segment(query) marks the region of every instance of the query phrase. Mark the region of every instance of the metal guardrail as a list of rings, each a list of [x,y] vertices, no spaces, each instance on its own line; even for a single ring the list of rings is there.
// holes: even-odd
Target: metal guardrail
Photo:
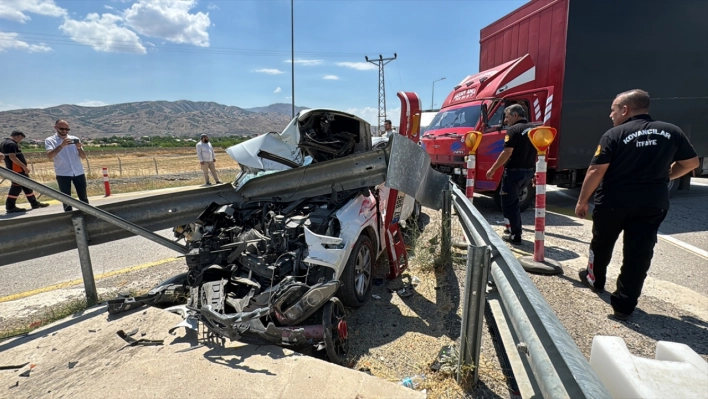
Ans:
[[[46,196],[70,205],[79,211],[37,216],[29,216],[1,221],[0,245],[2,249],[1,266],[50,255],[77,248],[77,244],[72,217],[83,215],[88,245],[96,245],[129,237],[135,235],[139,235],[179,252],[183,252],[185,247],[152,232],[192,222],[211,202],[224,203],[234,202],[234,191],[231,185],[216,186],[208,188],[199,188],[166,194],[150,196],[96,207],[88,205],[51,188],[4,168],[0,168],[0,176],[16,182]]]
[[[501,297],[503,305],[510,316],[515,333],[525,344],[525,350],[532,372],[544,398],[611,398],[610,394],[594,372],[587,360],[513,254],[480,213],[470,202],[462,191],[452,185],[452,201],[468,241],[479,247],[487,247],[491,254],[491,264],[490,273]],[[461,359],[467,351],[473,354],[476,346],[478,354],[478,337],[474,330],[479,330],[482,316],[479,308],[480,286],[471,282],[479,280],[484,271],[484,253],[471,246],[468,252],[468,282],[464,298],[465,308],[481,314],[466,314],[463,323],[463,332],[467,341],[461,345]]]

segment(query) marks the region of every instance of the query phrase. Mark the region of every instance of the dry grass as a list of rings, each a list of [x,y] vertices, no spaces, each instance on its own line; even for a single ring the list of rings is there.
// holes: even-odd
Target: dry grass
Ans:
[[[45,307],[40,311],[28,317],[20,319],[10,320],[0,328],[0,340],[26,334],[36,329],[67,317],[73,314],[86,310],[88,306],[86,298],[74,298],[68,301],[63,302]],[[99,295],[99,303],[111,298],[111,295]]]

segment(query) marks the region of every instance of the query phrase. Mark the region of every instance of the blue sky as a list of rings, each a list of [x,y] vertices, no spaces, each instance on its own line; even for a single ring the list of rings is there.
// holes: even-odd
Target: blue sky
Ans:
[[[291,101],[290,0],[1,0],[0,9],[0,110],[48,107],[63,104],[74,104],[94,106],[138,101],[167,100],[209,101],[246,108]],[[421,97],[425,108],[430,108],[433,81],[446,77],[435,84],[435,103],[438,107],[453,86],[466,76],[479,70],[479,30],[523,4],[524,0],[409,1],[399,0],[295,0],[295,99],[298,106],[332,108],[353,112],[375,124],[378,104],[378,69],[363,58],[399,56],[385,67],[388,117],[397,125],[400,107],[396,91],[414,91]]]

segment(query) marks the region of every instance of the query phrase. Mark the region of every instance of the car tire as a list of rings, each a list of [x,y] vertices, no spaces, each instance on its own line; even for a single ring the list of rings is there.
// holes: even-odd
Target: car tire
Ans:
[[[520,212],[523,212],[533,205],[535,202],[535,186],[531,180],[526,187],[522,191],[520,195]],[[494,200],[499,210],[503,210],[500,192],[501,184],[494,193]]]
[[[361,235],[356,242],[347,262],[341,277],[341,285],[337,296],[345,306],[355,308],[361,307],[368,300],[372,285],[373,278],[374,258],[375,254],[372,242],[367,235]]]
[[[342,302],[335,297],[330,299],[323,309],[323,320],[324,340],[327,358],[331,362],[338,365],[345,365],[349,352],[349,346],[346,316],[346,312]]]

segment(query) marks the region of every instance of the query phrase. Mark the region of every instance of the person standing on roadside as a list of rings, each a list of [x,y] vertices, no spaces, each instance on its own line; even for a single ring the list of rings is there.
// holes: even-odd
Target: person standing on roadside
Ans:
[[[26,137],[24,133],[18,130],[14,130],[11,134],[11,137],[4,140],[0,146],[0,153],[7,154],[7,156],[0,159],[4,159],[6,168],[28,178],[30,171],[26,160],[21,150],[20,145],[21,141]],[[6,213],[19,213],[26,212],[28,209],[16,207],[16,202],[21,192],[24,192],[25,196],[33,209],[46,207],[50,204],[39,202],[30,188],[24,187],[19,184],[12,182],[5,203],[6,209]]]
[[[504,141],[504,149],[486,174],[488,180],[493,179],[494,172],[503,165],[504,171],[502,176],[500,193],[504,218],[508,220],[509,228],[502,237],[505,241],[515,244],[522,244],[522,222],[520,214],[520,192],[533,180],[537,152],[533,146],[527,133],[531,130],[532,126],[527,122],[525,108],[518,103],[505,108],[505,115],[504,124],[508,126]]]
[[[60,119],[56,121],[54,127],[56,134],[50,137],[45,140],[45,146],[47,157],[54,162],[55,174],[60,191],[66,195],[71,196],[71,186],[73,182],[79,200],[88,204],[87,189],[87,183],[82,162],[82,159],[86,159],[86,154],[78,137],[69,135],[70,129],[68,122]],[[71,206],[63,204],[64,211],[68,212],[72,210]]]
[[[199,143],[196,144],[196,150],[204,176],[205,181],[205,185],[211,185],[208,173],[210,169],[216,183],[217,184],[221,184],[216,171],[215,164],[216,160],[214,151],[210,142],[207,134],[202,134]]]
[[[617,238],[623,230],[623,261],[615,290],[611,295],[612,316],[619,320],[627,320],[636,307],[651,261],[659,227],[666,215],[669,208],[668,181],[681,177],[699,166],[699,161],[692,146],[680,128],[672,124],[654,120],[649,116],[650,96],[644,90],[634,89],[617,95],[612,104],[610,116],[614,126],[602,136],[589,166],[575,210],[576,216],[584,219],[588,213],[590,196],[595,192],[595,205],[592,216],[593,222],[588,264],[586,269],[579,272],[580,281],[594,292],[599,293],[604,292],[606,273]]]
[[[384,132],[381,133],[380,137],[385,137],[390,139],[391,135],[395,133],[392,126],[392,121],[388,119],[384,121]]]

